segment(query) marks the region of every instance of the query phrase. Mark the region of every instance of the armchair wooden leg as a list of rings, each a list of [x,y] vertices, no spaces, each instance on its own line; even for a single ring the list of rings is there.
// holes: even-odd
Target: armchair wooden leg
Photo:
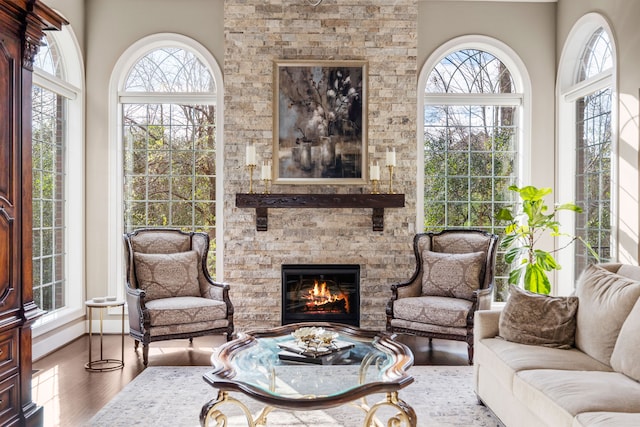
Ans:
[[[148,365],[148,361],[149,345],[148,343],[143,343],[143,363],[145,367]]]
[[[474,349],[473,344],[468,344],[468,359],[469,365],[473,365]]]
[[[134,351],[138,352],[137,351],[139,347],[139,343],[141,343],[137,340],[134,340]]]

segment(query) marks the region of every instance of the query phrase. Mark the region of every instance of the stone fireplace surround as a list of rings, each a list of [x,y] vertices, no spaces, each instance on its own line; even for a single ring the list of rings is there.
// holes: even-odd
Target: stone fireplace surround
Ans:
[[[360,264],[361,305],[360,327],[382,330],[385,324],[385,305],[390,295],[389,284],[408,279],[415,267],[411,244],[415,228],[417,40],[417,0],[399,0],[395,1],[327,0],[315,8],[300,0],[226,0],[225,4],[224,121],[224,164],[220,172],[224,180],[224,234],[223,238],[224,250],[224,280],[231,285],[231,297],[235,307],[234,321],[237,331],[281,325],[281,264]],[[368,134],[369,160],[378,160],[383,166],[386,148],[395,148],[398,162],[394,177],[394,190],[405,195],[405,208],[384,209],[384,231],[371,231],[371,209],[360,208],[278,209],[269,210],[268,231],[256,231],[256,210],[237,208],[235,204],[236,194],[248,191],[248,174],[244,164],[245,147],[250,141],[255,143],[259,160],[272,158],[273,61],[282,59],[363,59],[369,62],[368,109]],[[272,192],[286,194],[363,194],[371,191],[371,185],[272,185]]]

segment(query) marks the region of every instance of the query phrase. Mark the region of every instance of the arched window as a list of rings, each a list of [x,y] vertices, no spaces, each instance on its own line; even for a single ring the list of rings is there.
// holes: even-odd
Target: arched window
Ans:
[[[559,98],[559,157],[562,164],[572,164],[567,168],[560,168],[560,181],[565,182],[563,192],[583,209],[583,213],[576,216],[573,225],[575,235],[586,241],[599,256],[600,262],[613,259],[614,252],[613,229],[613,198],[612,183],[614,159],[612,155],[614,151],[612,127],[615,62],[613,43],[607,24],[599,15],[589,14],[580,20],[569,35],[562,55],[559,76],[561,94]],[[571,283],[594,258],[585,246],[579,244],[575,246],[570,258],[559,258],[566,270],[570,270],[562,280]]]
[[[83,263],[72,263],[70,259],[83,259],[83,219],[82,215],[84,202],[83,177],[84,172],[82,135],[84,131],[82,108],[82,66],[76,42],[66,26],[61,32],[47,33],[34,60],[32,99],[32,170],[33,178],[32,191],[33,213],[33,282],[34,302],[47,313],[37,322],[35,331],[42,330],[42,325],[56,323],[56,319],[63,320],[64,315],[82,311],[83,281]]]
[[[432,56],[434,65],[425,66],[424,96],[422,139],[419,143],[420,149],[424,154],[419,180],[423,181],[423,207],[422,229],[435,230],[456,227],[478,228],[498,233],[503,229],[494,220],[495,213],[502,207],[512,202],[513,194],[508,188],[519,181],[522,132],[522,109],[524,92],[520,70],[505,52],[496,48],[496,41],[489,44],[478,38],[470,41],[458,40]],[[496,299],[505,298],[508,270],[499,255],[497,270],[497,286]]]
[[[179,228],[185,231],[202,231],[209,234],[211,243],[208,261],[210,273],[216,274],[218,213],[219,177],[216,170],[218,150],[221,138],[219,119],[220,73],[212,57],[205,49],[185,37],[170,34],[148,37],[130,48],[123,56],[113,76],[117,79],[117,103],[119,122],[119,152],[118,168],[121,172],[122,192],[118,195],[120,231],[117,235],[140,228],[151,227]]]

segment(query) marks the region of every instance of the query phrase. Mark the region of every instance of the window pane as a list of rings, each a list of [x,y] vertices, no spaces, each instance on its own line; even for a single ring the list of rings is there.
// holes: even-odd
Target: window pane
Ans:
[[[65,101],[63,97],[47,89],[34,85],[32,91],[32,174],[33,178],[32,189],[33,217],[33,280],[34,294],[37,298],[36,302],[40,308],[49,311],[64,307],[64,299],[54,303],[52,290],[55,282],[60,289],[65,287],[64,267],[65,253],[65,179],[65,154],[64,141]],[[47,40],[45,47],[37,56],[36,64],[51,74],[60,75],[61,69],[56,46]]]
[[[206,66],[192,53],[183,49],[170,47],[166,47],[151,51],[137,62],[130,71],[125,84],[126,91],[147,92],[215,92],[215,83]]]
[[[579,65],[577,81],[583,81],[613,67],[612,46],[607,32],[603,28],[599,28],[591,37],[582,55]]]
[[[511,93],[515,90],[510,72],[502,62],[490,53],[474,49],[466,49],[452,53],[442,60],[434,69],[430,75],[425,90],[430,93]]]
[[[64,73],[58,47],[54,39],[44,36],[39,47],[38,53],[34,59],[34,67],[39,69],[59,78],[64,79]]]
[[[576,104],[578,121],[576,131],[576,203],[583,208],[583,214],[577,217],[575,234],[589,243],[602,261],[609,261],[611,254],[611,146],[611,90],[606,88],[578,100]],[[588,264],[595,261],[587,249],[582,245],[575,245],[575,252],[576,262],[574,271],[577,278]]]

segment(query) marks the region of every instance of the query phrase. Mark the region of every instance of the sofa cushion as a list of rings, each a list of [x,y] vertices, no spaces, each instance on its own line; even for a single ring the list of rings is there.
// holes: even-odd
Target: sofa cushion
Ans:
[[[209,322],[219,320],[226,319],[227,315],[227,308],[224,302],[198,297],[172,297],[168,298],[157,299],[149,302],[146,305],[150,315],[150,322],[152,327],[171,325],[190,324],[198,322]]]
[[[601,412],[585,412],[577,415],[573,422],[572,427],[636,427],[640,426],[640,413]]]
[[[575,348],[566,350],[562,349],[528,345],[511,342],[500,338],[481,339],[475,346],[475,361],[491,372],[492,377],[499,381],[503,387],[511,390],[515,373],[523,370],[542,369],[577,370],[611,372],[612,368],[594,359]]]
[[[395,318],[415,322],[451,327],[466,328],[466,318],[472,304],[471,302],[465,299],[449,298],[433,296],[421,296],[423,297],[400,298],[394,302],[393,309]]]
[[[568,349],[573,347],[576,324],[576,314],[578,307],[578,298],[574,296],[568,297],[554,297],[530,292],[510,284],[509,291],[509,297],[500,315],[499,328],[499,336],[509,341],[525,344]]]
[[[138,253],[134,254],[136,276],[139,288],[146,291],[146,301],[164,298],[181,296],[185,297],[189,296],[200,297],[200,292],[198,278],[198,255],[196,250],[169,254],[156,254]]]
[[[513,392],[517,399],[526,403],[531,411],[539,415],[546,425],[571,425],[574,417],[578,414],[585,412],[640,412],[640,387],[638,383],[622,374],[614,372],[541,369],[518,372],[514,379]]]
[[[597,265],[589,265],[583,272],[578,280],[576,291],[579,301],[576,332],[576,347],[603,363],[610,364],[610,359],[622,325],[640,295],[640,282],[628,278],[608,271]]]
[[[638,353],[640,346],[640,300],[638,300],[632,309],[629,315],[622,326],[613,351],[611,357],[611,365],[615,370],[624,374],[640,382],[640,359]]]
[[[485,261],[485,253],[481,252],[463,253],[443,253],[428,251],[424,251],[422,255],[423,266],[422,285],[422,295],[471,299],[474,291],[478,290],[480,286],[482,269]]]

